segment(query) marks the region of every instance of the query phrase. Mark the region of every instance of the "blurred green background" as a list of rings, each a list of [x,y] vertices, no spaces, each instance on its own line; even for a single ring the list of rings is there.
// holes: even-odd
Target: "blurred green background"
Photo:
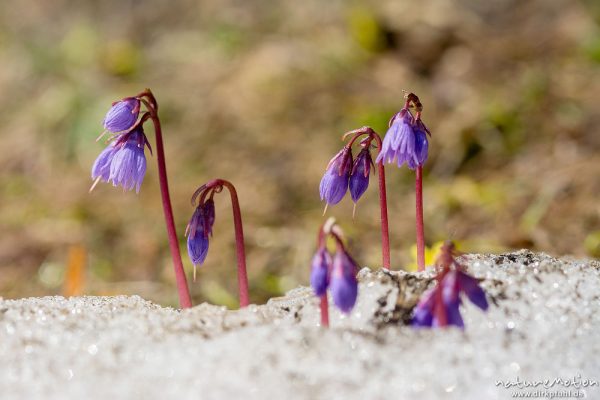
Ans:
[[[317,187],[328,160],[342,147],[342,133],[368,124],[384,135],[388,118],[403,105],[403,89],[417,93],[425,106],[423,117],[432,132],[430,158],[425,169],[425,234],[429,244],[450,237],[460,242],[464,251],[494,252],[525,247],[557,255],[600,256],[599,172],[600,2],[564,0],[293,1],[190,0],[176,1],[127,1],[23,0],[0,2],[0,296],[13,297],[68,293],[103,294],[137,294],[163,304],[178,304],[160,201],[155,158],[149,158],[147,175],[139,195],[101,184],[89,195],[91,165],[104,144],[94,142],[111,102],[151,87],[160,104],[175,217],[180,235],[193,211],[188,199],[197,186],[217,176],[237,184],[244,219],[252,300],[259,303],[307,281],[317,230],[323,220]],[[217,195],[217,220],[208,258],[191,288],[195,302],[208,301],[233,306],[237,303],[234,243],[229,197]],[[387,168],[393,268],[403,268],[411,263],[410,247],[414,244],[414,176],[408,169]],[[346,231],[353,254],[362,265],[380,266],[378,195],[374,178],[352,222],[350,198],[329,209]],[[66,272],[68,265],[85,271]],[[186,257],[185,264],[191,279],[191,266]],[[155,142],[148,124],[149,141]]]

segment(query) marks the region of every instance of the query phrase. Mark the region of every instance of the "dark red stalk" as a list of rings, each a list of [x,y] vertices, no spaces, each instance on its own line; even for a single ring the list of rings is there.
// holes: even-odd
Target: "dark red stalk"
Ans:
[[[417,255],[417,259],[418,271],[424,271],[425,267],[425,258],[424,253],[425,245],[424,234],[423,211],[422,175],[422,166],[418,166],[416,170],[415,197],[416,207],[416,233]]]
[[[179,242],[177,237],[169,192],[164,150],[161,126],[157,111],[158,105],[151,91],[148,89],[139,95],[139,96],[147,107],[155,129],[156,145],[156,149],[159,179],[162,202],[170,248],[174,268],[179,299],[181,308],[190,308],[192,304],[179,248]],[[147,102],[144,97],[148,98]]]
[[[388,269],[389,271],[391,265],[389,237],[389,228],[387,202],[385,171],[383,160],[377,164],[378,168],[378,180],[379,188],[380,210],[381,228],[382,244],[382,258],[383,268]],[[343,139],[352,134],[354,135],[346,146],[351,146],[361,135],[368,135],[366,146],[369,146],[372,140],[376,141],[378,149],[378,155],[382,148],[382,141],[380,136],[371,127],[364,127],[346,133],[343,137]]]
[[[238,283],[240,307],[247,307],[249,303],[248,281],[247,274],[244,238],[241,211],[236,190],[234,186],[229,181],[223,180],[219,180],[220,184],[229,190],[232,204],[234,223],[236,246],[236,250],[238,269]]]
[[[425,267],[425,244],[424,233],[423,210],[422,174],[422,166],[418,166],[416,170],[415,185],[416,222],[416,233],[417,259],[418,271],[424,271]],[[416,110],[415,121],[419,121],[423,107],[418,97],[413,93],[406,94],[406,101],[405,108],[408,108],[409,104],[412,103]]]
[[[382,239],[382,257],[383,267],[389,270],[391,266],[390,252],[389,231],[388,219],[387,200],[386,190],[385,171],[383,160],[382,160],[377,164],[378,168],[379,198],[380,202],[381,235]],[[382,142],[381,138],[377,133],[373,132],[378,148],[378,153],[381,152],[382,146]]]
[[[328,329],[329,325],[328,300],[327,293],[321,296],[320,301],[321,326],[322,326]]]
[[[327,328],[329,327],[329,319],[328,304],[327,289],[324,294],[320,298],[320,308],[321,322],[321,326]],[[326,234],[325,230],[327,226],[331,219],[331,218],[325,221],[319,230],[317,241],[317,248],[325,247]],[[331,229],[330,225],[327,229]]]

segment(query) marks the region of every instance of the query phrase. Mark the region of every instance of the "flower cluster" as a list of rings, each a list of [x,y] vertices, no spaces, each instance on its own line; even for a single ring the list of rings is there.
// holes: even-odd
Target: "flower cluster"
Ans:
[[[370,131],[354,131],[349,133],[356,133],[355,137],[337,154],[330,160],[320,184],[320,194],[321,200],[325,200],[328,205],[335,205],[341,201],[349,189],[352,200],[356,204],[368,187],[371,168],[374,164],[370,152],[371,143],[375,134],[370,128],[364,128]],[[356,138],[364,134],[370,135],[360,143],[362,148],[355,160],[353,160],[351,148],[352,144]]]
[[[451,325],[464,328],[464,323],[458,307],[462,302],[460,294],[465,294],[470,301],[484,311],[488,309],[488,303],[484,292],[479,285],[479,281],[467,274],[454,257],[454,245],[450,242],[446,242],[443,247],[437,265],[440,270],[436,278],[438,284],[424,294],[415,309],[412,325],[416,327],[443,327]]]
[[[356,263],[346,250],[341,238],[339,228],[332,223],[326,223],[319,233],[318,247],[317,251],[312,260],[310,282],[316,296],[321,297],[326,296],[327,289],[330,289],[334,304],[344,313],[349,313],[354,306],[357,298],[358,290],[358,284],[356,276],[358,271],[358,267]],[[332,256],[327,249],[326,244],[327,236],[331,236],[336,242],[336,253]]]
[[[108,145],[99,155],[92,166],[91,177],[95,181],[90,192],[99,181],[112,182],[113,186],[122,186],[125,191],[135,188],[138,193],[145,175],[146,169],[146,159],[144,149],[146,145],[152,151],[142,126],[143,122],[147,117],[138,120],[140,109],[140,99],[136,97],[129,97],[115,103],[108,112],[104,120],[105,133],[110,132],[112,136]]]
[[[413,170],[424,164],[428,156],[428,139],[429,131],[422,121],[420,115],[422,107],[416,96],[410,94],[403,109],[391,118],[389,124],[389,128],[384,138],[381,151],[377,157],[376,162],[397,163],[399,168],[405,163],[409,168]],[[409,108],[411,103],[414,103],[417,110],[417,114],[413,117]]]

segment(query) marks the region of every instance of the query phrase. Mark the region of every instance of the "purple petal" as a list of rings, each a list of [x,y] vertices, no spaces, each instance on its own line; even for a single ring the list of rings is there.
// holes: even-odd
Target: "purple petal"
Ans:
[[[406,162],[410,168],[410,162],[414,157],[414,134],[412,129],[408,124],[404,124],[402,129],[400,133],[397,151],[397,164],[399,168]]]
[[[415,150],[415,133],[413,127],[413,120],[412,116],[408,110],[403,109],[400,113],[391,120],[391,125],[384,138],[381,151],[376,160],[378,162],[382,160],[388,163],[396,162],[399,168],[405,163],[410,167],[414,169],[417,158]]]
[[[458,278],[458,282],[461,290],[466,294],[470,301],[484,311],[488,309],[489,304],[488,303],[484,292],[479,285],[479,281],[465,273],[459,272]]]
[[[140,100],[136,98],[126,98],[114,104],[107,113],[104,120],[104,128],[109,131],[115,133],[129,130],[134,125],[138,118],[140,107]]]
[[[456,326],[464,329],[464,323],[461,315],[459,310],[459,306],[460,302],[458,302],[445,306],[446,310],[447,320],[447,324]]]
[[[326,292],[329,281],[329,272],[332,263],[331,256],[327,250],[322,246],[317,252],[313,258],[311,268],[311,274],[310,279],[311,285],[314,290],[316,296],[323,296]]]
[[[372,160],[371,159],[369,149],[362,149],[355,161],[349,181],[349,188],[352,199],[356,203],[366,190],[369,184],[369,178],[370,168]]]
[[[422,166],[428,158],[428,142],[427,135],[425,131],[418,129],[420,130],[415,130],[415,161],[418,166]]]
[[[333,205],[339,203],[344,196],[348,188],[348,183],[350,172],[352,165],[352,156],[349,148],[344,147],[331,161],[320,183],[320,194],[321,200],[325,200],[328,204]]]
[[[189,223],[189,228],[187,240],[187,245],[188,255],[191,261],[195,265],[201,265],[204,261],[208,253],[209,241],[207,236],[204,232],[204,224],[202,212],[198,207],[194,213]]]
[[[321,200],[325,200],[328,204],[333,205],[337,204],[343,199],[348,187],[348,175],[341,176],[340,177],[336,171],[327,170],[320,183],[320,194]]]
[[[100,177],[102,181],[106,182],[109,180],[110,172],[110,166],[114,156],[115,150],[114,145],[109,145],[104,149],[96,159],[92,167],[91,177],[94,180]]]
[[[431,327],[433,320],[433,316],[434,294],[435,288],[429,290],[424,294],[415,308],[412,323],[413,326],[418,327]]]
[[[143,133],[133,132],[125,143],[116,147],[110,167],[109,180],[116,186],[121,186],[126,190],[130,190],[135,187],[138,193],[146,171],[146,160],[144,152],[143,141],[138,140]]]
[[[355,304],[357,298],[358,286],[356,275],[357,266],[344,250],[338,250],[334,256],[333,265],[333,270],[331,278],[330,287],[334,303],[343,313],[349,313]]]

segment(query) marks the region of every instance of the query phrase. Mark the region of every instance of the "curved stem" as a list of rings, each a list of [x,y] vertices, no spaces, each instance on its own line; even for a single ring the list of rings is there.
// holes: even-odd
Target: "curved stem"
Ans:
[[[192,303],[182,262],[172,209],[169,191],[163,143],[161,125],[156,110],[156,101],[152,93],[148,90],[146,96],[150,98],[151,106],[145,101],[144,102],[149,109],[155,130],[156,144],[156,152],[157,156],[159,180],[163,209],[169,241],[170,249],[174,267],[179,298],[181,308],[188,308],[192,306]]]
[[[383,268],[390,270],[391,265],[388,216],[385,171],[383,160],[377,163],[378,169],[379,196],[380,202],[381,235],[382,239],[382,256]],[[382,148],[382,141],[380,136],[373,131],[372,135],[377,142],[378,150],[378,155]]]
[[[219,180],[219,183],[224,186],[229,190],[232,204],[236,245],[236,250],[238,269],[238,283],[240,307],[248,307],[249,301],[248,280],[247,275],[245,249],[241,213],[237,193],[235,187],[229,182],[225,180]]]
[[[422,178],[422,166],[418,166],[416,170],[415,197],[416,207],[416,233],[417,255],[417,259],[418,271],[424,271],[425,266],[424,251],[425,244],[424,235],[423,210]]]

